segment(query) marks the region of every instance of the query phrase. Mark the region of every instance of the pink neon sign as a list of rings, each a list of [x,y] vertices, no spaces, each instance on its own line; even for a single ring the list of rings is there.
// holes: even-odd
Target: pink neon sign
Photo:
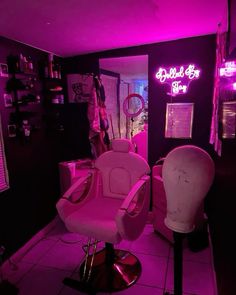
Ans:
[[[158,72],[156,73],[156,77],[160,82],[161,83],[166,83],[170,85],[171,87],[171,95],[185,94],[188,90],[189,85],[191,81],[199,78],[200,74],[200,70],[195,68],[195,64],[190,64],[186,66],[173,67],[167,68],[159,68]]]
[[[234,61],[228,61],[230,62],[225,62],[221,68],[220,69],[220,76],[231,77],[236,75],[236,62]]]

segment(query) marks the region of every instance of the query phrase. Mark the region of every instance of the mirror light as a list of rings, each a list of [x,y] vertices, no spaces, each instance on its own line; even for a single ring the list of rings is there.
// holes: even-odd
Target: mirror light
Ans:
[[[177,67],[163,68],[161,66],[155,76],[160,82],[161,83],[166,83],[170,85],[171,87],[171,92],[170,94],[174,96],[176,95],[183,94],[187,93],[189,85],[191,81],[199,78],[200,74],[200,70],[196,68],[194,64],[193,64],[186,65],[182,65]]]

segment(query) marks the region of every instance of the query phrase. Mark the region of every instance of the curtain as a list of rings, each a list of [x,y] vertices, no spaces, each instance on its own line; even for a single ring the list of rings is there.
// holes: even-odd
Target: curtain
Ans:
[[[220,155],[221,155],[221,149],[222,143],[219,137],[219,122],[220,116],[219,112],[220,100],[220,76],[219,71],[220,67],[222,64],[226,55],[226,41],[227,33],[225,32],[221,32],[221,25],[219,24],[217,33],[216,42],[216,56],[215,73],[214,82],[213,103],[213,109],[211,125],[210,142],[214,147],[215,151]]]
[[[7,170],[5,154],[4,147],[4,145],[2,133],[1,116],[0,117],[0,192],[1,192],[9,188],[8,170]]]

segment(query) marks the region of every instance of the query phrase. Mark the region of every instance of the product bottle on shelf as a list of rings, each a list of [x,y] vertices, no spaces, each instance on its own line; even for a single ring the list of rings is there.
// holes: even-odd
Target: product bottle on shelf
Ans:
[[[64,96],[65,95],[61,94],[59,96],[59,102],[60,104],[64,104]]]
[[[21,53],[20,55],[19,62],[19,68],[20,72],[24,72],[24,57]]]
[[[53,65],[53,78],[57,78],[58,80],[58,66],[55,62]]]
[[[28,61],[26,57],[24,55],[24,68],[23,72],[28,72]]]
[[[45,78],[49,78],[49,73],[48,62],[45,62],[44,69],[44,76]]]
[[[48,68],[49,78],[53,78],[54,77],[53,74],[53,54],[50,53],[48,59]]]
[[[62,66],[58,65],[58,79],[61,79],[61,67]]]
[[[29,55],[28,60],[28,70],[31,72],[33,72],[33,64],[32,59]]]
[[[25,137],[29,137],[30,135],[30,126],[28,122],[28,120],[23,120],[22,125],[23,132]]]

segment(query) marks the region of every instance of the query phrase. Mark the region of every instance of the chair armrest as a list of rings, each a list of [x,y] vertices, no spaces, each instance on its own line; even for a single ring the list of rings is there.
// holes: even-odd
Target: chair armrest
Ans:
[[[132,212],[133,210],[129,211],[130,206],[134,200],[134,199],[137,195],[138,191],[145,187],[144,186],[144,185],[150,178],[150,177],[146,175],[144,176],[134,184],[131,190],[119,209],[120,210],[126,210],[130,215],[130,212],[133,216]]]
[[[91,185],[87,185],[87,183],[89,179],[93,180],[94,173],[90,173],[86,176],[82,177],[75,182],[64,194],[59,200],[56,205],[56,209],[57,209],[59,215],[64,222],[66,218],[66,217],[73,213],[75,211],[81,206],[83,205],[84,201],[90,198],[91,196],[91,191],[94,183],[95,182],[91,181]]]
[[[80,189],[85,185],[86,185],[89,179],[90,178],[92,177],[92,173],[89,173],[89,174],[80,178],[65,192],[61,198],[62,199],[64,199],[72,203],[79,203],[77,202],[81,200],[82,195],[84,195],[84,191],[82,194],[77,200],[74,200],[72,197],[74,193],[79,192],[80,192]],[[86,191],[85,192],[86,194]]]
[[[116,218],[116,223],[119,233],[123,239],[130,240],[134,240],[138,238],[142,232],[146,223],[147,218],[150,204],[150,176],[144,176],[137,182],[136,182],[128,195],[121,205],[117,213]]]

